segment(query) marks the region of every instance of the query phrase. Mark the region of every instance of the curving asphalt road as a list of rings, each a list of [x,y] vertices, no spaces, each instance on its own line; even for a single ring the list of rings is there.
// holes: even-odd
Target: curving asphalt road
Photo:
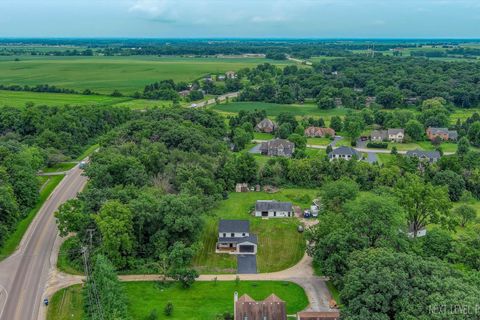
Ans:
[[[32,320],[37,319],[44,295],[49,272],[56,267],[50,262],[53,249],[58,233],[54,217],[54,213],[62,203],[75,197],[83,189],[88,179],[82,175],[82,171],[77,165],[69,171],[38,212],[23,238],[17,251],[0,263],[0,320]]]

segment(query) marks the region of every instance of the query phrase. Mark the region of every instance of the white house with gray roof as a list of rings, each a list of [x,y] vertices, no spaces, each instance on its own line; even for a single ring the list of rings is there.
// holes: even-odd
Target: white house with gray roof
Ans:
[[[257,253],[257,247],[258,243],[257,236],[250,233],[250,224],[248,220],[220,220],[218,231],[218,239],[216,247],[216,253],[243,254],[251,254],[253,255]]]
[[[375,142],[380,142],[387,141],[400,143],[403,142],[404,138],[404,129],[390,129],[386,130],[376,130],[372,131],[371,136],[371,140]]]
[[[293,206],[291,202],[280,202],[273,200],[257,200],[255,208],[255,216],[258,217],[279,218],[290,217],[294,217],[294,211]]]
[[[438,161],[441,157],[441,155],[439,151],[425,151],[417,149],[413,150],[407,151],[406,156],[411,157],[416,157],[420,160],[424,161],[428,161],[432,163]]]
[[[335,149],[328,154],[330,161],[337,159],[351,160],[354,159],[360,160],[362,157],[361,153],[354,149],[355,148],[345,146],[341,146],[341,147]]]

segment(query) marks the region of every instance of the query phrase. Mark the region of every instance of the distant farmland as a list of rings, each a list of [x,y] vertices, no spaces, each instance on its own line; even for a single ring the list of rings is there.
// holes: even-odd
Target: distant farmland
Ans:
[[[74,89],[80,91],[88,89],[105,94],[109,94],[116,89],[125,94],[129,94],[143,90],[145,85],[159,80],[170,79],[177,81],[191,81],[209,73],[223,73],[230,70],[238,70],[245,67],[254,67],[259,64],[266,62],[277,64],[287,64],[292,62],[284,61],[276,61],[258,58],[192,58],[170,57],[144,56],[116,57],[83,57],[23,56],[16,57],[15,56],[0,57],[0,84],[12,85],[11,84],[27,85],[48,84],[63,88]],[[17,57],[21,61],[14,61]]]

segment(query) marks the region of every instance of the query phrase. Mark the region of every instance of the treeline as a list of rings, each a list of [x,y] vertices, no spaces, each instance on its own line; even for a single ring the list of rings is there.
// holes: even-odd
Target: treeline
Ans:
[[[456,63],[409,58],[398,59],[389,57],[382,57],[370,58],[358,56],[353,56],[347,59],[324,60],[310,68],[299,68],[295,66],[288,66],[282,69],[268,64],[259,65],[255,68],[243,70],[238,74],[243,74],[249,81],[250,85],[246,87],[240,96],[241,100],[283,103],[302,102],[306,99],[314,99],[318,104],[319,108],[326,109],[342,106],[359,109],[372,104],[388,109],[418,104],[424,100],[436,97],[441,97],[458,107],[468,108],[477,106],[480,102],[480,81],[478,77],[480,65],[460,62]]]
[[[7,141],[16,141],[41,148],[45,154],[47,165],[70,158],[78,156],[87,146],[91,145],[96,138],[129,119],[133,116],[133,111],[123,108],[108,106],[100,108],[95,108],[84,106],[69,107],[33,106],[28,106],[24,108],[2,107],[0,114],[0,140]]]
[[[35,205],[38,199],[39,185],[36,174],[39,169],[43,166],[45,154],[39,148],[32,146],[30,147],[17,141],[9,141],[2,138],[0,140],[0,247],[4,245],[4,242],[7,238],[15,229],[18,222],[27,215],[29,210]]]
[[[79,94],[79,92],[72,89],[60,88],[57,87],[53,85],[43,84],[33,86],[25,85],[6,85],[0,84],[0,90],[17,91],[41,92],[57,93],[78,94]]]

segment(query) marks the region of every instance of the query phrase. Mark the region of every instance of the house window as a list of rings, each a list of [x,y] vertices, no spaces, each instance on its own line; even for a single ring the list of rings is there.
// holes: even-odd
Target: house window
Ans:
[[[223,233],[223,237],[227,237],[226,233]]]
[[[242,236],[245,236],[247,234],[243,233],[242,232]]]
[[[276,213],[277,214],[275,210],[274,212],[274,217],[276,217]]]
[[[235,233],[231,233],[231,236],[232,238],[235,237]]]

